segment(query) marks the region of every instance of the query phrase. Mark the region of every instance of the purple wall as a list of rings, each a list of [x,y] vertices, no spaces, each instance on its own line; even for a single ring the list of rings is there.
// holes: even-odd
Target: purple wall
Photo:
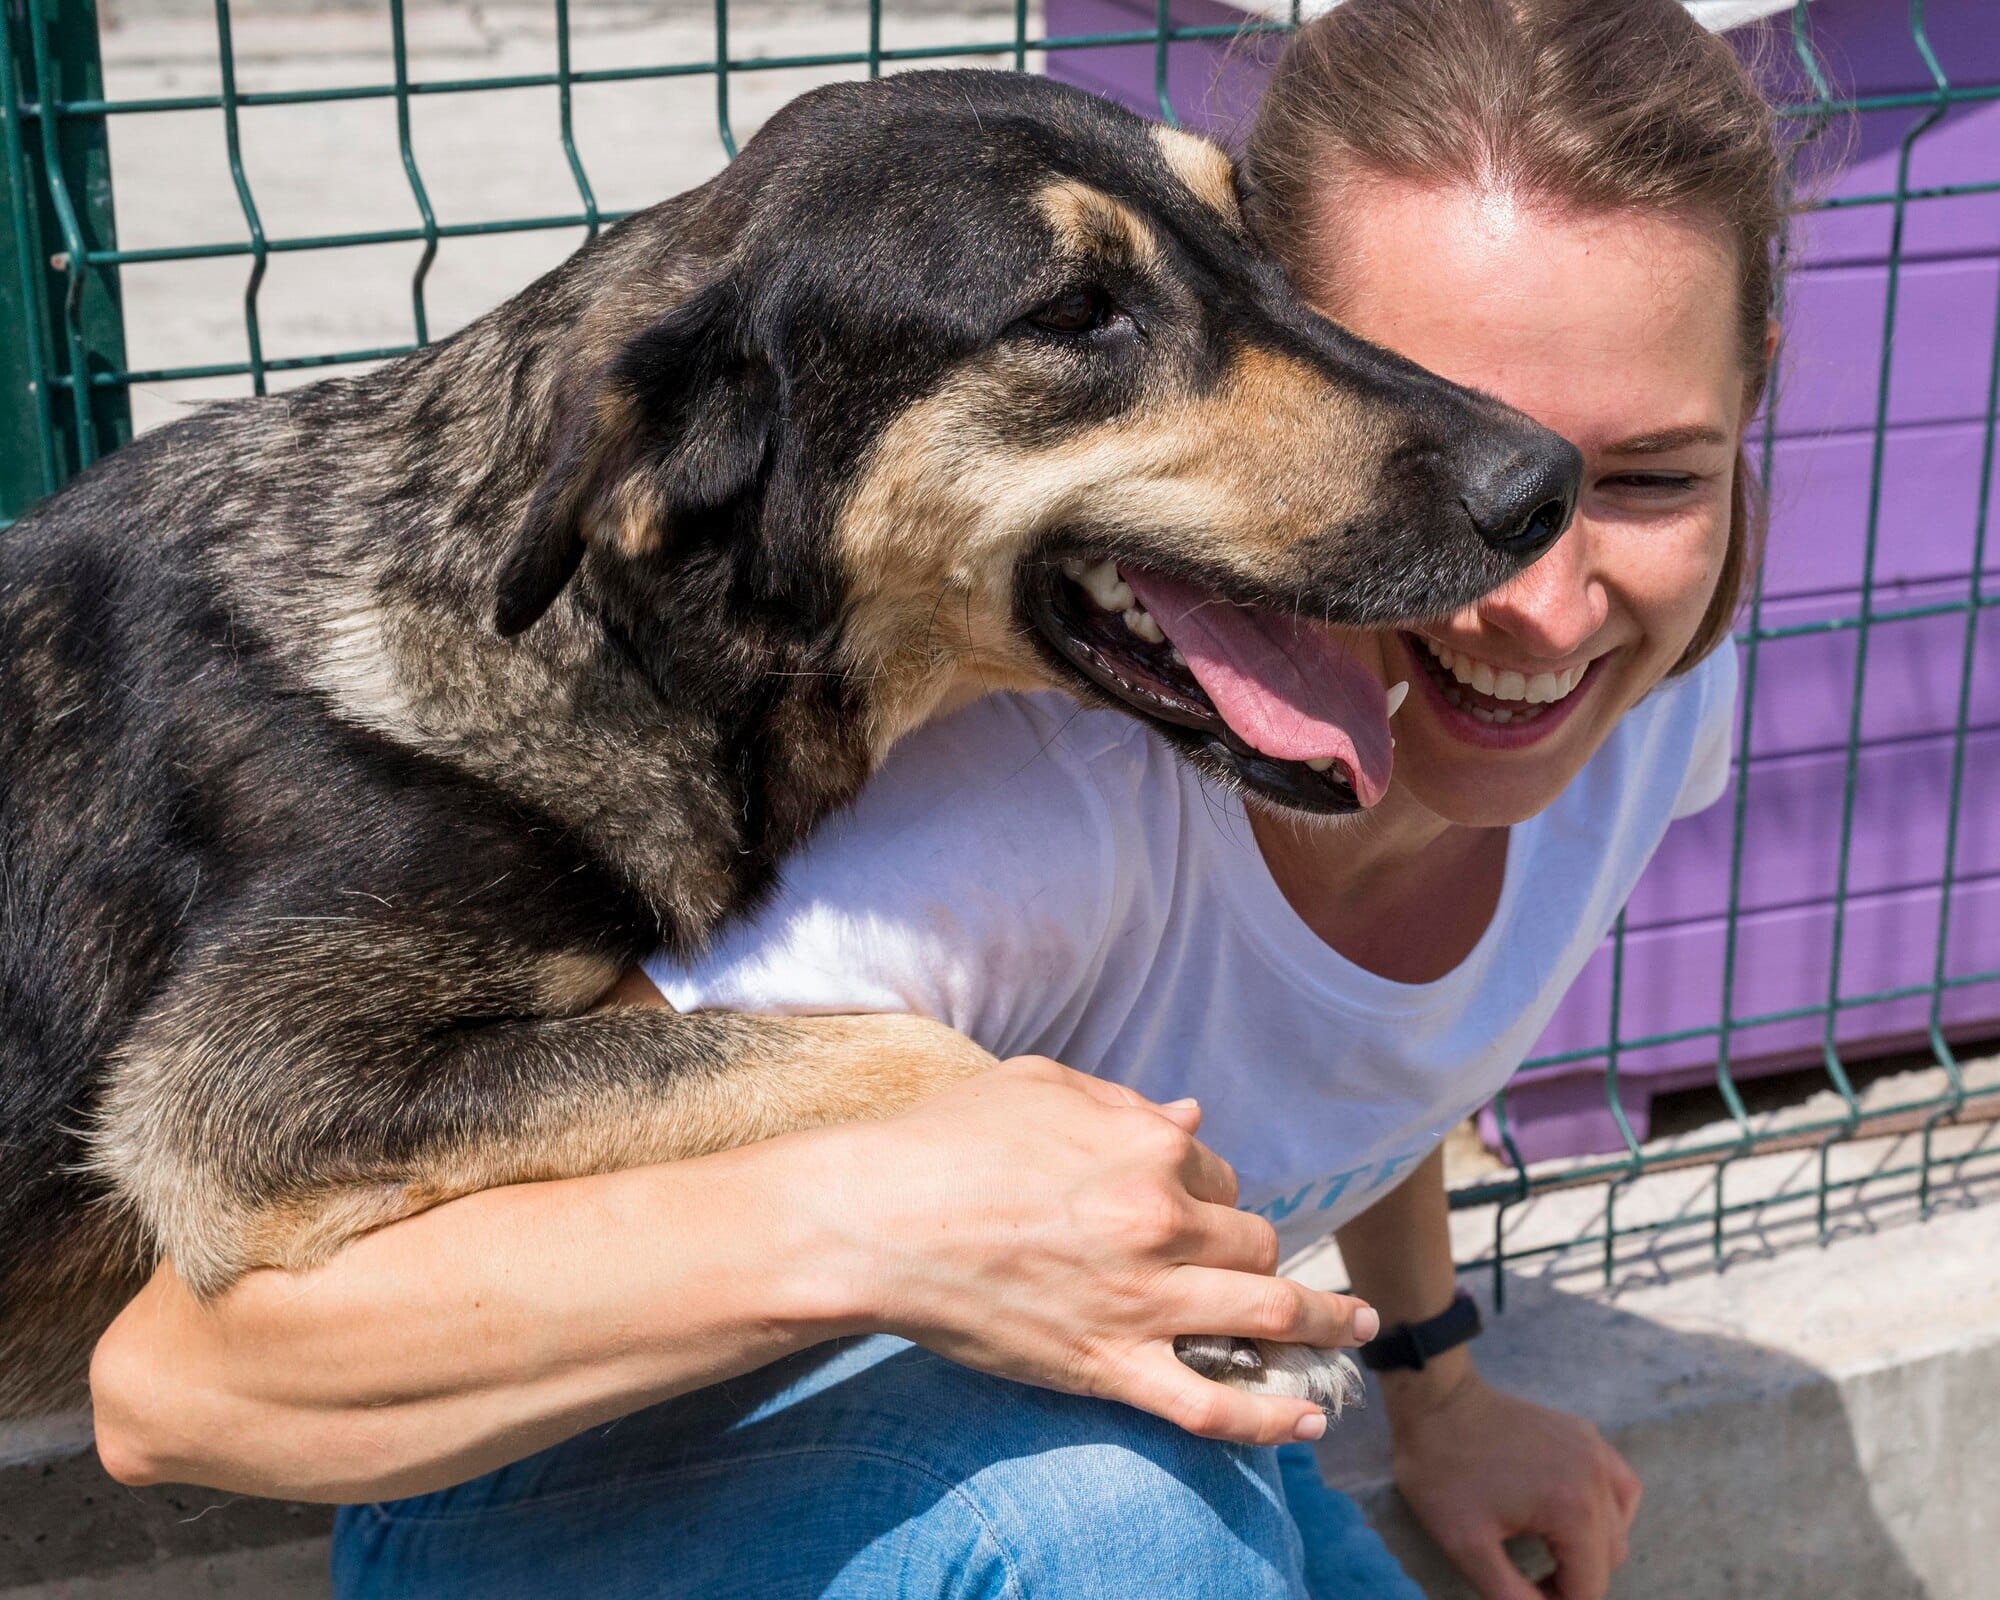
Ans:
[[[2000,192],[1913,200],[1906,206],[1881,471],[1873,612],[1964,601],[1969,591],[2000,289]],[[1879,205],[1815,212],[1796,233],[1773,449],[1773,521],[1762,619],[1767,628],[1854,619],[1861,611],[1893,209]],[[1825,1004],[1828,994],[1856,633],[1848,628],[1764,643],[1754,701],[1743,862],[1734,1010],[1739,1018]],[[1951,613],[1875,626],[1869,641],[1839,993],[1850,996],[1932,983],[1965,619]],[[1631,902],[1619,1034],[1624,1039],[1713,1026],[1720,1017],[1735,788],[1713,811],[1675,827]],[[1979,627],[1946,974],[1959,977],[2000,967],[2000,628],[2000,609],[1986,611]],[[1621,1139],[1608,1109],[1602,1053],[1612,1027],[1609,948],[1588,968],[1534,1054],[1596,1053],[1572,1065],[1523,1072],[1509,1095],[1516,1138],[1529,1159],[1617,1148]],[[1928,92],[1932,83],[1910,37],[1905,0],[1814,0],[1814,43],[1835,85],[1865,95]],[[1177,43],[1170,52],[1169,92],[1180,119],[1231,140],[1243,126],[1276,41]],[[2000,182],[2000,101],[1954,107],[1911,146],[1909,189]],[[1819,178],[1817,199],[1893,192],[1902,139],[1924,110],[1864,112],[1834,131],[1845,161]],[[2000,84],[2000,28],[1983,2],[1931,6],[1930,41],[1953,86]],[[1620,1095],[1641,1137],[1653,1092],[1712,1080],[1717,1043],[1711,1035],[1620,1056]],[[1150,45],[1050,53],[1050,72],[1154,113],[1154,49]],[[1842,1011],[1838,1038],[1849,1061],[1922,1040],[1929,995]],[[1819,1059],[1824,1022],[1817,1016],[1735,1031],[1731,1057],[1743,1077]],[[1050,36],[1151,28],[1156,12],[1149,0],[1047,0]],[[2000,1036],[2000,983],[1952,989],[1943,1018],[1956,1036]],[[1212,0],[1174,0],[1175,26],[1233,24],[1242,15]],[[2000,593],[2000,528],[1987,539],[1987,591]]]

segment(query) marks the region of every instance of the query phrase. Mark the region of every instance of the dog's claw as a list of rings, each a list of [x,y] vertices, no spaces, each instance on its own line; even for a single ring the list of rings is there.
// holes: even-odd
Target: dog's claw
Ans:
[[[1176,1337],[1174,1350],[1181,1361],[1200,1376],[1254,1393],[1281,1394],[1309,1399],[1332,1419],[1337,1419],[1346,1405],[1360,1400],[1360,1378],[1350,1359],[1337,1351],[1219,1336],[1193,1335]]]

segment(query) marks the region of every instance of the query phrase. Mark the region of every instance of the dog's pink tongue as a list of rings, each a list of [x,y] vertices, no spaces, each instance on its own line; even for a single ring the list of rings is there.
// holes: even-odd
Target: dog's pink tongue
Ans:
[[[1360,803],[1373,807],[1386,791],[1393,760],[1383,685],[1339,644],[1329,628],[1287,614],[1236,605],[1151,572],[1121,569],[1120,573],[1187,662],[1190,671],[1231,729],[1249,746],[1272,758],[1295,761],[1331,758],[1346,767]]]

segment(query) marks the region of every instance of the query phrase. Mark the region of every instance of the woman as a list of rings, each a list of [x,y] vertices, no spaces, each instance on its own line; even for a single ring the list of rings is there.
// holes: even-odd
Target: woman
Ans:
[[[343,1512],[335,1569],[340,1594],[1406,1596],[1415,1591],[1303,1451],[1325,1424],[1301,1402],[1219,1388],[1173,1360],[1175,1334],[1227,1332],[1336,1345],[1438,1316],[1454,1298],[1437,1141],[1517,1066],[1673,818],[1712,802],[1726,781],[1735,669],[1723,642],[1757,546],[1741,442],[1769,366],[1779,166],[1768,112],[1732,55],[1666,0],[1347,0],[1292,43],[1261,106],[1245,163],[1252,222],[1321,306],[1367,336],[1511,402],[1575,441],[1588,463],[1576,524],[1545,559],[1480,605],[1417,630],[1347,638],[1387,686],[1408,681],[1391,792],[1362,821],[1312,827],[1205,789],[1129,719],[1032,698],[986,700],[900,746],[863,801],[793,865],[778,903],[693,970],[657,963],[621,1000],[748,1009],[921,1009],[1015,1061],[911,1114],[662,1168],[474,1196],[376,1234],[303,1279],[260,1274],[205,1311],[164,1270],[105,1337],[94,1369],[100,1448],[116,1475],[379,1503]],[[1548,1537],[1567,1600],[1595,1600],[1624,1556],[1639,1484],[1588,1425],[1487,1388],[1463,1346],[1384,1379],[1399,1484],[1433,1534],[1488,1600],[1531,1597],[1500,1545],[1521,1531]],[[1270,1276],[1278,1257],[1335,1226],[1363,1306]]]

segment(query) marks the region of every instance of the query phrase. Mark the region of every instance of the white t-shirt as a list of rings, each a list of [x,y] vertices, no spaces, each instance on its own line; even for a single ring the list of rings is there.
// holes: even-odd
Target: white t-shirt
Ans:
[[[1631,710],[1553,807],[1510,831],[1503,889],[1491,925],[1462,964],[1436,982],[1403,985],[1358,968],[1309,931],[1272,880],[1236,798],[1203,781],[1135,720],[1052,695],[990,697],[907,738],[858,800],[785,867],[780,888],[761,913],[731,928],[690,968],[656,956],[646,969],[675,1008],[799,1014],[902,1010],[942,1020],[999,1055],[1040,1054],[1125,1083],[1157,1102],[1195,1095],[1204,1107],[1203,1138],[1238,1171],[1242,1204],[1274,1222],[1287,1257],[1363,1210],[1507,1081],[1610,926],[1671,820],[1710,805],[1727,785],[1737,673],[1728,647]]]

